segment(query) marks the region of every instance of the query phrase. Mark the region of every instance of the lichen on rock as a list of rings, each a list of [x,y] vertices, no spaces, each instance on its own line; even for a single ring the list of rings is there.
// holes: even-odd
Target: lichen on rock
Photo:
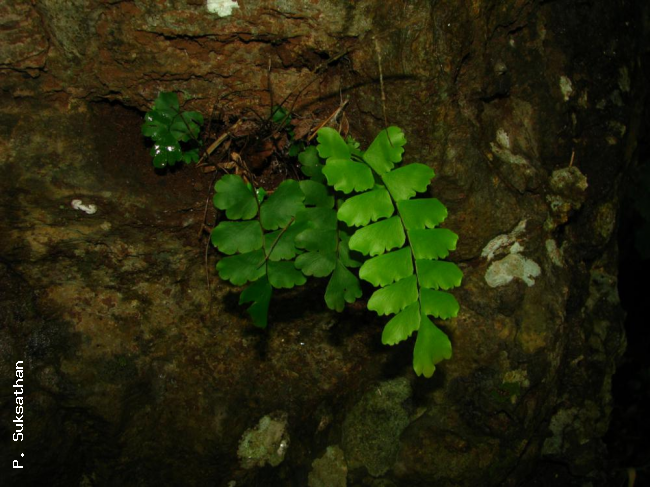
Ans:
[[[308,479],[308,487],[347,487],[347,475],[348,469],[343,450],[337,445],[332,446],[328,446],[324,454],[319,458],[313,461],[311,470]]]
[[[529,286],[535,285],[535,278],[539,276],[541,272],[539,265],[531,259],[528,259],[517,253],[512,253],[502,259],[491,264],[485,275],[485,280],[490,287],[498,287],[509,283],[515,278],[522,280]]]
[[[250,469],[258,467],[262,467],[267,464],[273,467],[277,466],[283,461],[290,442],[290,438],[287,429],[287,421],[288,415],[284,412],[276,412],[261,418],[257,426],[246,431],[241,438],[238,449],[238,454],[242,467],[246,469]]]
[[[365,467],[372,476],[380,476],[387,472],[395,462],[399,448],[399,437],[409,423],[409,416],[403,404],[411,395],[411,386],[406,378],[399,378],[389,381],[383,382],[370,389],[350,411],[344,421],[343,426],[343,448],[350,469]]]

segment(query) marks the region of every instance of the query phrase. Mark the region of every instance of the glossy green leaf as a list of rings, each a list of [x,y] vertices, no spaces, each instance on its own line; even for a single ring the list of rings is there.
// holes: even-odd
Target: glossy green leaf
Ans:
[[[345,302],[352,303],[362,296],[362,292],[358,278],[347,269],[341,262],[337,261],[336,266],[325,292],[325,300],[328,308],[339,312],[343,310]]]
[[[334,208],[334,197],[329,192],[327,186],[321,183],[311,180],[304,180],[299,182],[300,187],[305,196],[304,204],[310,206],[329,208]]]
[[[271,119],[274,123],[286,122],[291,119],[290,111],[281,106],[277,105],[272,108],[272,112]]]
[[[318,130],[317,139],[319,143],[317,148],[319,156],[324,159],[329,163],[331,159],[350,159],[351,155],[351,151],[349,147],[337,131],[328,127],[324,127]]]
[[[431,321],[428,317],[422,315],[420,325],[417,336],[413,357],[413,366],[417,375],[422,375],[427,378],[431,377],[436,369],[435,365],[445,359],[450,359],[452,354],[451,344],[448,337],[438,328]]]
[[[423,288],[421,292],[422,311],[427,315],[442,319],[447,319],[457,317],[459,310],[459,304],[452,294],[446,292]]]
[[[263,188],[253,188],[251,183],[247,183],[247,187],[249,187],[250,191],[255,193],[258,203],[262,203],[267,195],[267,191]]]
[[[300,210],[296,215],[296,223],[306,223],[310,228],[326,230],[336,230],[337,226],[337,219],[336,212],[334,209],[322,207],[310,207]]]
[[[322,173],[323,165],[318,155],[318,152],[315,146],[310,146],[298,155],[298,159],[301,164],[301,169],[303,173],[314,181],[319,182],[325,182],[325,178]]]
[[[423,229],[428,228],[434,228],[445,220],[447,216],[447,209],[438,199],[432,198],[423,198],[421,199],[405,200],[397,202],[398,210],[407,230]]]
[[[413,274],[413,267],[410,247],[407,247],[402,249],[384,254],[370,259],[364,262],[359,271],[359,277],[371,283],[376,287],[385,286]]]
[[[186,142],[197,138],[200,131],[200,127],[203,123],[203,118],[201,114],[197,112],[182,112],[175,117],[170,127],[170,131],[177,140]]]
[[[164,168],[168,166],[174,166],[182,157],[182,151],[178,143],[171,135],[166,139],[160,139],[154,143],[149,155],[153,156],[153,163],[156,168]]]
[[[412,230],[408,232],[410,242],[412,246],[414,253],[416,259],[443,259],[447,257],[450,251],[455,250],[458,237],[455,233],[447,229],[437,229]]]
[[[291,288],[297,285],[301,285],[306,282],[306,278],[300,271],[296,269],[293,262],[289,261],[284,261],[274,262],[270,261],[267,263],[268,267],[268,279],[271,285],[275,288]]]
[[[236,175],[224,175],[215,185],[215,194],[213,199],[215,207],[226,211],[227,219],[234,220],[242,219],[246,220],[254,218],[257,214],[258,208],[254,194],[248,189],[240,176]]]
[[[282,229],[271,232],[264,235],[266,252],[269,256],[269,260],[274,261],[293,259],[299,252],[295,245],[296,236],[306,229],[306,224],[294,222],[286,229]]]
[[[380,315],[394,314],[418,300],[418,289],[416,276],[412,275],[385,287],[375,291],[368,301],[368,309],[375,311]]]
[[[223,221],[212,230],[211,235],[212,244],[220,251],[226,254],[231,255],[235,253],[245,253],[262,248],[263,242],[262,231],[258,221],[253,220],[251,221]]]
[[[349,241],[351,236],[346,229],[340,229],[338,233],[339,239],[339,245],[338,249],[339,253],[339,258],[345,267],[350,268],[356,268],[361,266],[363,262],[363,256],[359,253],[355,251],[351,252],[349,248]]]
[[[382,343],[386,345],[394,345],[408,338],[415,331],[419,328],[421,319],[419,303],[416,301],[408,306],[391,319],[384,328],[382,335]]]
[[[216,268],[221,278],[225,280],[229,280],[232,284],[240,286],[250,281],[254,281],[263,276],[266,272],[266,268],[264,264],[264,254],[262,249],[254,251],[222,258],[217,264]]]
[[[330,208],[318,207],[311,207],[303,209],[296,215],[296,223],[307,225],[305,229],[295,239],[296,246],[311,251],[335,252],[337,245],[337,226],[336,211]]]
[[[366,226],[371,221],[376,221],[382,218],[390,217],[394,213],[394,208],[388,191],[382,187],[377,187],[376,189],[354,196],[346,200],[341,206],[338,211],[338,219],[345,222],[348,226]]]
[[[295,245],[300,248],[312,251],[331,252],[335,252],[337,247],[337,235],[335,230],[307,229],[299,234],[296,238]]]
[[[432,289],[442,289],[446,290],[460,286],[463,276],[462,272],[457,265],[451,262],[435,260],[419,259],[416,263],[419,281],[421,286]]]
[[[395,216],[388,219],[377,222],[357,230],[351,238],[349,243],[350,249],[358,251],[365,255],[375,256],[395,248],[401,247],[405,241],[405,236],[401,222],[399,217]]]
[[[402,131],[397,127],[392,126],[387,129],[382,130],[364,154],[363,159],[379,174],[383,174],[393,169],[394,165],[402,160],[402,155],[404,151],[403,147],[406,143],[406,139]]]
[[[425,192],[434,174],[434,170],[424,164],[414,163],[394,170],[383,175],[382,178],[392,197],[396,201],[407,200],[416,195],[417,192]]]
[[[162,140],[171,137],[175,142],[176,140],[170,132],[170,128],[173,118],[166,117],[164,113],[153,110],[146,113],[144,119],[145,121],[141,128],[141,131],[144,136],[152,138],[155,141]]]
[[[181,160],[187,164],[189,164],[193,162],[198,162],[199,158],[199,152],[198,148],[194,148],[194,149],[183,151],[181,158]]]
[[[178,97],[176,93],[168,92],[161,92],[158,96],[154,102],[154,106],[157,111],[168,116],[169,119],[173,119],[180,109]]]
[[[272,294],[272,288],[266,276],[264,276],[253,283],[244,290],[240,295],[239,304],[252,303],[247,310],[255,325],[261,328],[266,328],[268,321],[268,311]]]
[[[370,169],[367,165],[347,159],[336,159],[330,158],[322,171],[327,179],[327,183],[332,186],[337,190],[347,194],[353,191],[362,192],[372,188],[375,184],[374,178]]]
[[[263,227],[267,230],[273,230],[285,227],[295,216],[298,211],[304,208],[303,201],[305,197],[298,182],[294,180],[289,179],[282,182],[261,206],[260,213],[260,219]]]
[[[352,156],[360,159],[363,157],[363,153],[360,149],[360,143],[353,138],[349,135],[348,135],[345,140],[347,145],[350,149],[351,153]]]
[[[295,266],[307,276],[321,277],[325,277],[331,274],[335,269],[337,260],[335,252],[322,252],[308,251],[298,256],[295,261]]]
[[[145,114],[145,121],[141,128],[142,134],[152,139],[154,143],[151,153],[155,167],[162,168],[174,165],[181,160],[186,163],[196,162],[199,158],[197,147],[186,149],[178,142],[187,142],[192,139],[197,140],[203,118],[198,112],[180,112],[177,94],[164,92],[159,94],[154,103],[154,108]]]
[[[201,125],[205,122],[204,121],[202,114],[198,112],[194,111],[186,111],[181,113],[181,116],[186,122],[191,123],[197,125]]]

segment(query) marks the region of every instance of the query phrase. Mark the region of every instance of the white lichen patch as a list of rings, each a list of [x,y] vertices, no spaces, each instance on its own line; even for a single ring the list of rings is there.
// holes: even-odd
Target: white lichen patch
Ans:
[[[541,274],[541,270],[538,264],[531,260],[524,257],[516,252],[508,255],[504,258],[491,264],[485,274],[485,280],[490,287],[499,287],[508,284],[515,278],[523,280],[529,287],[535,285],[535,278]]]
[[[498,144],[502,147],[506,149],[510,149],[510,139],[508,134],[504,129],[500,128],[497,131],[496,136],[496,140]]]
[[[512,253],[519,253],[523,251],[524,249],[520,242],[516,241],[510,248],[509,252]]]
[[[257,467],[262,467],[267,464],[273,467],[277,466],[283,461],[290,442],[289,436],[287,430],[287,416],[285,412],[265,416],[261,418],[257,426],[246,431],[239,442],[238,453],[243,469],[249,469]]]
[[[513,154],[508,148],[505,148],[498,144],[491,142],[490,147],[495,156],[502,161],[510,164],[529,167],[530,165],[527,159],[523,156],[517,154]]]
[[[75,199],[71,201],[71,205],[73,209],[82,211],[90,215],[94,214],[98,211],[96,205],[92,204],[85,204],[79,199]]]
[[[564,267],[563,256],[562,251],[558,248],[556,243],[554,239],[549,239],[545,241],[545,245],[549,258],[553,264],[559,267]]]
[[[483,249],[481,256],[490,260],[492,260],[496,254],[506,252],[517,253],[524,249],[516,240],[524,233],[526,226],[526,220],[524,219],[518,223],[518,225],[508,234],[502,234],[492,239]]]
[[[575,166],[570,166],[553,171],[550,180],[550,187],[554,193],[565,195],[577,193],[581,194],[580,199],[585,199],[582,195],[588,187],[587,177]]]
[[[231,16],[233,9],[239,8],[238,2],[231,0],[207,0],[206,6],[209,13],[215,13],[221,17]]]
[[[563,95],[564,101],[568,101],[573,93],[573,89],[571,81],[568,77],[562,75],[559,82],[560,88]]]

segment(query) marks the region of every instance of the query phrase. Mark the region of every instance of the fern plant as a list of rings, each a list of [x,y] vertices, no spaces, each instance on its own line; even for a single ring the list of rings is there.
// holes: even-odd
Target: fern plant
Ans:
[[[295,266],[294,260],[298,252],[295,243],[295,237],[305,226],[304,222],[296,222],[296,214],[303,209],[305,196],[296,180],[284,180],[272,195],[265,199],[265,191],[256,191],[238,175],[224,175],[215,185],[214,205],[224,211],[229,221],[223,221],[211,231],[212,244],[229,257],[222,258],[217,265],[219,276],[239,286],[252,282],[240,295],[240,304],[251,303],[248,311],[256,325],[263,328],[267,326],[268,310],[273,288],[289,288],[306,283],[306,278]]]
[[[436,227],[447,217],[447,210],[441,202],[434,198],[413,199],[416,194],[425,192],[435,172],[426,165],[415,163],[398,168],[394,167],[401,161],[406,140],[402,131],[395,126],[382,131],[363,154],[355,153],[334,129],[322,128],[318,136],[318,154],[326,161],[322,171],[329,185],[346,194],[356,193],[345,201],[338,210],[337,218],[352,227],[358,227],[349,242],[349,248],[369,257],[359,269],[359,276],[378,288],[368,300],[368,308],[382,315],[395,315],[386,325],[382,334],[382,343],[389,345],[399,343],[417,332],[412,365],[417,374],[432,377],[436,363],[451,357],[451,344],[447,336],[428,317],[445,319],[456,316],[459,310],[458,302],[447,290],[460,285],[463,274],[454,263],[442,261],[456,246],[458,236],[450,230]]]
[[[406,138],[399,128],[391,127],[382,131],[364,153],[352,139],[345,140],[333,129],[323,128],[318,131],[318,147],[309,147],[299,155],[303,173],[310,178],[301,182],[286,180],[267,198],[236,175],[223,176],[215,185],[214,205],[225,212],[229,221],[222,222],[212,231],[212,243],[226,255],[216,266],[220,276],[238,286],[251,283],[240,295],[240,304],[252,303],[248,310],[256,326],[267,327],[269,306],[273,288],[290,288],[304,283],[307,277],[330,277],[324,297],[328,307],[338,311],[361,296],[360,281],[352,270],[359,267],[358,276],[377,288],[368,301],[368,308],[382,315],[394,315],[383,329],[382,340],[383,344],[394,345],[417,333],[413,356],[413,368],[418,375],[432,377],[437,363],[451,357],[451,344],[447,335],[434,324],[430,317],[444,319],[455,317],[459,310],[458,302],[448,290],[461,284],[462,272],[453,262],[442,261],[456,246],[458,236],[450,230],[437,227],[447,217],[447,209],[436,198],[415,198],[426,191],[435,172],[427,166],[417,163],[395,168],[401,162]]]
[[[198,151],[200,143],[198,137],[203,120],[203,116],[199,112],[189,111],[181,111],[178,97],[175,93],[161,92],[155,100],[153,109],[145,114],[145,121],[141,129],[143,135],[152,139],[153,145],[150,154],[153,158],[153,163],[156,168],[164,168],[168,166],[174,166],[177,162],[182,161],[188,164],[200,160]]]
[[[325,294],[325,302],[330,309],[340,312],[344,309],[345,303],[354,303],[362,294],[359,278],[349,269],[359,268],[361,261],[350,254],[349,243],[352,230],[337,219],[337,210],[341,203],[340,195],[330,190],[324,185],[326,181],[316,147],[311,146],[299,155],[303,173],[311,179],[301,183],[309,191],[320,195],[313,209],[306,211],[301,215],[309,227],[297,236],[297,245],[306,252],[296,258],[296,265],[306,276],[323,277],[330,277]]]

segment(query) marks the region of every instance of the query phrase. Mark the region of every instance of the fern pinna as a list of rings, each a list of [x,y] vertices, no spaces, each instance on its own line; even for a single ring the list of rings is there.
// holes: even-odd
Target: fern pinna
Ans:
[[[265,327],[273,288],[288,288],[305,283],[305,276],[330,277],[324,298],[328,307],[338,311],[361,296],[360,281],[351,269],[359,267],[359,276],[378,288],[369,299],[367,307],[381,315],[395,315],[385,326],[382,336],[383,344],[393,345],[417,333],[413,362],[415,373],[431,378],[437,363],[451,357],[451,345],[448,338],[428,317],[444,319],[456,316],[460,307],[452,294],[444,292],[461,284],[462,272],[454,263],[442,261],[456,245],[457,235],[449,230],[436,227],[447,217],[447,209],[435,198],[414,198],[415,194],[425,192],[435,173],[430,167],[417,163],[395,168],[401,160],[406,140],[400,128],[392,127],[382,131],[364,153],[353,140],[346,141],[334,130],[326,127],[318,131],[318,147],[309,147],[299,155],[303,173],[311,179],[300,181],[286,180],[266,200],[264,190],[257,191],[235,174],[224,176],[215,185],[214,206],[225,211],[229,221],[222,222],[212,231],[212,243],[226,255],[216,266],[220,276],[239,286],[251,283],[241,294],[240,303],[252,303],[248,310],[256,326]],[[350,249],[366,257],[366,261],[355,258]]]

